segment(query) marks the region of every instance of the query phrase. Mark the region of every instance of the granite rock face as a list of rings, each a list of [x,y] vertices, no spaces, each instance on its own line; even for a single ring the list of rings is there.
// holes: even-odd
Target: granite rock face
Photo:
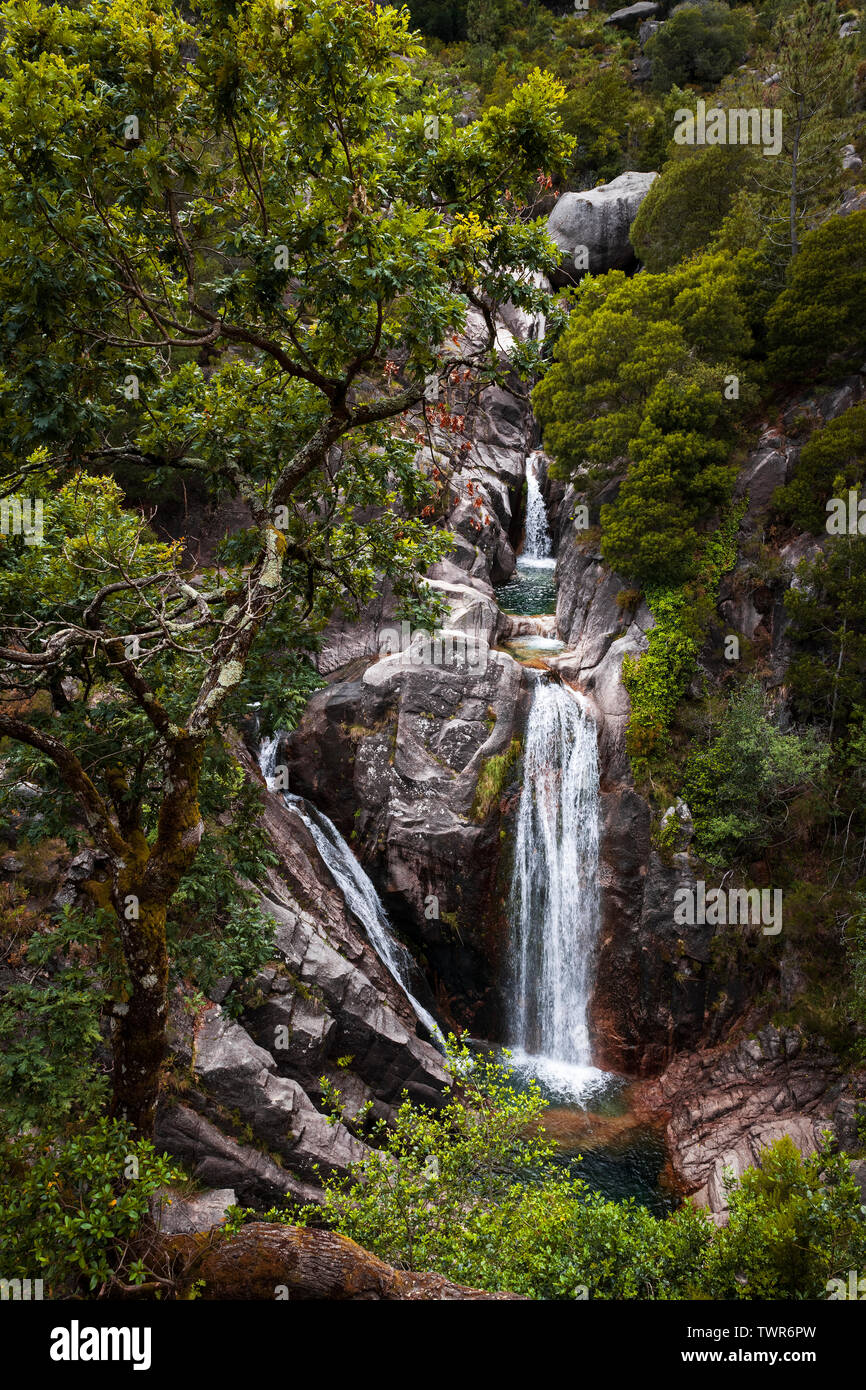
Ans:
[[[160,1107],[156,1136],[166,1151],[186,1162],[203,1183],[235,1189],[240,1202],[259,1206],[281,1201],[300,1203],[318,1199],[318,1173],[343,1172],[366,1155],[366,1145],[342,1123],[332,1123],[323,1111],[323,1076],[341,1092],[347,1114],[357,1114],[369,1101],[373,1119],[390,1118],[403,1093],[435,1107],[447,1082],[440,1052],[420,1035],[414,1009],[368,941],[320,859],[306,826],[277,793],[266,793],[264,826],[279,860],[260,895],[261,908],[274,921],[274,960],[243,986],[242,1007],[236,1019],[213,1001],[193,1015],[178,992],[172,1000],[170,1041],[175,1064],[187,1074],[181,1098],[167,1097]],[[245,751],[239,750],[251,778],[258,775]]]
[[[805,1156],[818,1150],[823,1130],[832,1129],[845,1084],[837,1060],[827,1051],[809,1049],[797,1029],[777,1029],[767,1025],[753,1037],[705,1051],[678,1056],[644,1092],[643,1102],[669,1113],[667,1135],[674,1168],[684,1188],[698,1204],[706,1206],[720,1223],[727,1219],[726,1172],[739,1176],[746,1168],[760,1162],[761,1150],[787,1134]]]
[[[560,272],[566,281],[585,271],[597,274],[613,269],[627,269],[635,264],[636,257],[629,238],[631,226],[657,174],[630,171],[622,174],[609,183],[584,192],[570,192],[562,195],[549,217],[547,232],[564,253]],[[588,264],[583,265],[577,248],[587,248]]]

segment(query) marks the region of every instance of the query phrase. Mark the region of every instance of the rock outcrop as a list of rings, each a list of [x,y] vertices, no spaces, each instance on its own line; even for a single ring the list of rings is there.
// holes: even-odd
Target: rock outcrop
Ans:
[[[509,655],[490,646],[499,610],[479,600],[474,606],[480,619],[470,632],[474,645],[441,642],[437,649],[419,635],[407,650],[370,663],[315,695],[286,747],[290,786],[315,802],[351,841],[379,887],[394,919],[421,951],[446,995],[459,999],[461,1022],[480,1029],[493,1023],[497,984],[491,967],[502,925],[497,890],[500,848],[498,806],[525,712],[526,690],[522,668]],[[489,618],[485,636],[481,619]]]
[[[613,269],[627,269],[635,264],[636,257],[629,238],[631,226],[646,195],[657,174],[630,171],[599,187],[583,192],[569,192],[561,196],[548,219],[547,232],[564,253],[559,277],[563,283],[573,282],[582,272],[600,273]],[[586,248],[588,264],[584,264],[582,253],[578,248]]]
[[[157,1139],[166,1150],[186,1162],[202,1182],[235,1189],[240,1202],[253,1206],[316,1201],[320,1174],[345,1171],[366,1154],[365,1145],[344,1125],[322,1113],[323,1077],[342,1094],[345,1115],[355,1115],[369,1103],[373,1119],[388,1119],[404,1093],[435,1107],[447,1082],[439,1051],[418,1035],[414,1010],[363,934],[326,870],[303,822],[286,807],[280,795],[267,793],[264,824],[278,859],[259,900],[274,924],[275,961],[245,983],[241,1014],[235,1019],[213,1000],[193,1016],[179,993],[173,998],[170,1036],[176,1070],[184,1078],[178,1094],[165,1097],[158,1116]],[[244,749],[239,751],[250,776],[258,775]]]
[[[677,1057],[658,1079],[644,1089],[640,1104],[668,1113],[667,1137],[674,1170],[685,1190],[723,1222],[727,1209],[725,1177],[729,1171],[735,1177],[760,1161],[761,1149],[787,1134],[805,1155],[817,1150],[823,1130],[832,1130],[845,1083],[837,1059],[828,1051],[809,1048],[798,1031],[765,1026],[751,1039]]]
[[[625,29],[634,29],[657,16],[661,8],[660,4],[652,3],[648,0],[639,0],[635,4],[615,10],[605,17],[604,24],[608,26]]]

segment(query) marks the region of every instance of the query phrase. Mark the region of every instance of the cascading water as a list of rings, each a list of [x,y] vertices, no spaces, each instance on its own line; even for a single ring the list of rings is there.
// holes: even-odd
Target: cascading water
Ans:
[[[511,892],[513,998],[510,1022],[514,1064],[544,1079],[557,1091],[577,1097],[598,1083],[604,1075],[592,1066],[587,1016],[599,922],[599,783],[596,728],[570,688],[543,678],[536,681],[526,735],[523,788],[518,810]]]
[[[429,1031],[438,1046],[444,1049],[444,1040],[438,1024],[410,990],[411,958],[406,948],[393,937],[388,917],[372,882],[361,867],[347,842],[329,818],[302,797],[283,791],[284,805],[298,815],[310,832],[320,856],[341,893],[348,908],[360,922],[376,954],[402,989],[419,1019]],[[268,786],[274,790],[277,753],[282,734],[262,740],[259,753],[259,765]]]
[[[528,561],[548,561],[552,566],[552,540],[548,529],[546,509],[541,487],[542,454],[538,451],[529,454],[526,461],[527,502],[526,507],[525,541],[522,559]]]

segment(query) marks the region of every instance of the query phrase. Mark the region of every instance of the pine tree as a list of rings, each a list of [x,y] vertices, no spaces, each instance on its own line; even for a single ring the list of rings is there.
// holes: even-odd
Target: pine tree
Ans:
[[[843,142],[843,119],[851,107],[853,92],[853,63],[846,41],[839,39],[837,10],[833,0],[807,0],[792,14],[781,18],[774,34],[773,52],[782,121],[782,136],[780,154],[762,161],[758,182],[769,201],[768,237],[792,258],[798,253],[806,218],[820,202],[826,201],[841,174],[839,149]]]

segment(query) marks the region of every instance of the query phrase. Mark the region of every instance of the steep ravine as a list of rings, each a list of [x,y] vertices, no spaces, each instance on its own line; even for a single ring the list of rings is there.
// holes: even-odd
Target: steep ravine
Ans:
[[[833,1057],[798,1034],[763,1026],[756,1041],[750,1041],[755,999],[767,981],[746,968],[713,966],[711,925],[689,929],[687,941],[673,919],[674,891],[697,877],[687,837],[672,858],[664,858],[651,843],[651,807],[634,785],[625,748],[629,701],[621,680],[622,656],[644,652],[653,618],[644,604],[631,613],[616,602],[624,583],[572,526],[573,494],[556,484],[546,487],[548,518],[557,555],[556,616],[507,616],[497,604],[491,581],[510,578],[500,545],[491,555],[458,543],[453,561],[439,566],[440,584],[452,603],[452,627],[477,641],[486,658],[439,663],[422,645],[377,659],[382,624],[370,620],[353,645],[369,654],[331,673],[327,688],[316,695],[285,751],[291,786],[323,808],[350,840],[433,988],[443,1020],[490,1039],[509,1039],[505,992],[510,932],[508,899],[527,719],[535,673],[520,662],[542,665],[581,694],[597,726],[600,781],[600,928],[589,1019],[594,1064],[644,1082],[630,1096],[637,1113],[666,1124],[673,1169],[681,1186],[717,1210],[723,1209],[722,1166],[744,1167],[768,1139],[788,1132],[808,1151],[828,1124],[851,1143],[852,1093]],[[533,422],[523,413],[523,450],[518,450],[513,421],[497,394],[481,411],[485,486],[496,496],[497,438],[504,457],[499,496],[515,496],[516,453],[524,466],[535,439]],[[749,496],[743,539],[790,464],[777,438],[762,439],[744,467],[739,491]],[[848,383],[839,398],[823,403],[829,419],[858,387]],[[731,606],[730,584],[724,586],[719,604]],[[520,535],[512,513],[507,534]]]

